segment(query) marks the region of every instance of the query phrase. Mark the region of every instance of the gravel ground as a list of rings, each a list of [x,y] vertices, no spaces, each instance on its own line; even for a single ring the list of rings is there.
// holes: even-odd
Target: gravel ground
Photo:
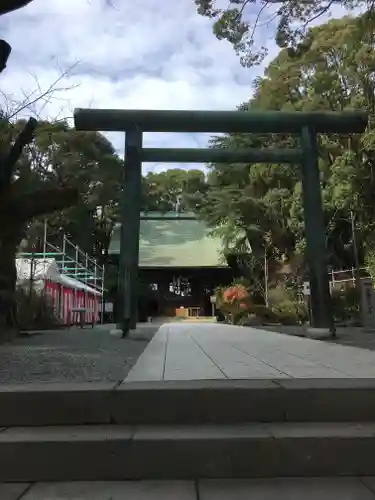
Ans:
[[[365,331],[359,327],[337,327],[337,337],[334,339],[326,339],[323,341],[344,345],[363,348],[370,350],[375,350],[375,331]],[[292,335],[301,335],[305,333],[305,328],[297,326],[260,326],[259,328],[277,332],[280,333],[284,333]]]
[[[105,325],[93,328],[89,327],[82,329],[76,328],[44,332],[18,338],[11,342],[0,345],[0,384],[6,384],[58,382],[118,381],[124,379],[157,330],[160,325],[147,325],[140,327],[140,333],[131,338],[122,339],[109,334],[111,326]]]

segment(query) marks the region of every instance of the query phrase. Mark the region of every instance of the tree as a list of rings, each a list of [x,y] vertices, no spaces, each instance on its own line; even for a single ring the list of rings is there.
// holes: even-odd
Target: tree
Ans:
[[[36,151],[34,155],[44,164],[49,164],[47,175],[55,182],[68,181],[79,188],[82,195],[76,205],[49,218],[49,238],[53,244],[54,237],[61,238],[61,227],[68,237],[84,251],[91,254],[100,259],[107,252],[110,234],[115,222],[122,168],[122,163],[111,144],[102,134],[95,132],[78,132],[64,123],[44,123],[44,128],[39,135],[35,145]],[[46,173],[43,167],[39,167],[38,174],[45,177]]]
[[[16,280],[15,254],[24,232],[27,221],[42,214],[49,213],[75,203],[78,199],[78,190],[65,183],[54,184],[47,179],[41,182],[35,182],[36,174],[32,166],[33,156],[22,153],[23,147],[29,142],[37,124],[32,118],[27,125],[23,123],[11,124],[4,119],[0,123],[0,172],[1,176],[0,189],[0,246],[1,250],[0,271],[0,333],[15,330],[16,326],[16,316],[14,296]],[[18,134],[19,127],[23,127],[22,131]],[[48,170],[48,165],[44,165],[44,169]]]
[[[180,198],[182,210],[186,210],[192,208],[191,203],[191,195],[204,192],[205,186],[205,176],[203,171],[194,169],[189,170],[177,169],[172,169],[158,173],[149,172],[143,179],[144,197],[144,209],[147,211],[153,211],[166,212],[175,210],[177,202]]]
[[[101,256],[103,250],[107,252],[110,234],[115,221],[111,221],[110,206],[117,201],[121,171],[121,161],[117,156],[111,143],[101,134],[94,132],[77,132],[63,122],[50,123],[41,121],[36,129],[34,141],[24,147],[12,169],[8,170],[7,158],[12,157],[12,142],[24,125],[22,121],[12,124],[4,120],[2,124],[1,141],[3,162],[1,171],[3,175],[1,187],[0,210],[0,242],[2,250],[2,259],[0,263],[0,292],[4,309],[2,321],[3,328],[15,328],[15,316],[9,312],[10,300],[14,291],[16,278],[15,265],[15,252],[27,230],[31,232],[40,221],[39,217],[55,211],[49,218],[49,238],[53,243],[53,238],[61,235],[61,229],[86,251]]]
[[[65,185],[53,186],[48,183],[37,185],[32,189],[26,177],[15,172],[25,146],[31,142],[37,126],[37,121],[31,118],[19,133],[19,128],[8,121],[3,110],[1,110],[0,117],[0,247],[1,251],[0,272],[0,337],[15,332],[17,323],[16,316],[15,291],[16,279],[15,254],[22,237],[27,221],[43,213],[54,211],[75,202],[78,198],[78,190]],[[0,10],[0,16],[27,5],[32,0],[3,0]],[[10,45],[6,41],[0,40],[0,72],[4,69],[11,51]]]
[[[306,110],[314,110],[327,109],[337,111],[348,109],[365,109],[369,112],[371,125],[375,111],[374,93],[375,89],[374,73],[375,61],[373,54],[374,48],[374,22],[365,15],[357,18],[348,17],[333,21],[313,29],[308,33],[309,49],[300,53],[298,57],[290,57],[286,51],[282,51],[266,70],[265,77],[257,82],[253,105],[261,109]],[[327,249],[333,266],[348,265],[353,263],[353,246],[351,224],[351,212],[355,212],[362,244],[373,239],[374,227],[374,193],[373,161],[374,135],[371,126],[362,137],[322,136],[320,146],[323,197],[326,209],[327,231]],[[299,233],[298,240],[303,245],[303,223],[301,201],[301,186],[299,181],[295,186],[291,210],[293,231]]]
[[[210,166],[206,193],[197,204],[198,213],[212,229],[212,233],[222,239],[223,245],[223,252],[231,266],[250,281],[255,292],[265,295],[264,282],[264,263],[266,258],[269,265],[283,254],[291,251],[293,246],[289,240],[293,237],[287,227],[283,227],[283,211],[287,211],[287,199],[286,190],[276,178],[281,178],[281,171],[274,176],[275,189],[268,183],[272,180],[271,169],[275,166],[268,166],[268,170],[262,165],[228,164]],[[249,137],[235,135],[224,138],[219,138],[216,143],[220,142],[230,148],[241,147],[240,142],[247,141],[247,147],[257,147]]]
[[[276,27],[276,43],[281,48],[289,48],[288,55],[297,55],[308,47],[309,41],[306,34],[311,24],[325,14],[330,14],[335,5],[339,4],[348,10],[360,7],[367,9],[367,14],[370,19],[374,13],[374,3],[366,0],[313,0],[309,1],[299,0],[290,1],[284,0],[227,0],[227,6],[219,9],[217,0],[194,0],[199,14],[214,20],[213,31],[218,39],[224,39],[230,42],[237,54],[241,56],[241,63],[245,66],[251,66],[259,64],[263,61],[268,52],[264,39],[265,30]]]
[[[3,108],[0,113],[0,245],[2,258],[0,262],[0,337],[17,329],[15,294],[16,275],[15,260],[16,251],[25,233],[38,227],[38,217],[55,212],[50,220],[55,222],[57,233],[63,228],[90,251],[102,256],[108,248],[109,236],[114,223],[121,171],[119,168],[120,160],[114,153],[113,147],[102,135],[95,133],[79,133],[70,129],[66,123],[38,123],[32,117],[26,125],[22,122],[13,123]],[[28,5],[33,0],[3,0],[0,9],[0,16]],[[0,72],[5,68],[11,49],[8,43],[1,39],[0,44]],[[75,205],[73,209],[61,213],[61,209]],[[46,93],[53,92],[54,84]],[[28,106],[25,102],[22,109]],[[37,139],[32,142],[34,135]]]
[[[375,89],[374,24],[365,15],[357,18],[348,17],[311,29],[306,36],[309,42],[306,50],[291,56],[286,48],[267,67],[263,77],[255,81],[253,98],[238,109],[245,110],[321,110],[368,109],[372,124],[375,113],[374,93]],[[208,189],[199,206],[200,214],[212,228],[218,227],[226,245],[241,251],[245,246],[260,263],[263,251],[270,260],[270,271],[286,264],[300,264],[305,244],[300,171],[298,166],[280,165],[215,164],[209,166]],[[322,136],[320,143],[320,164],[323,196],[327,226],[326,242],[329,264],[335,268],[346,268],[354,265],[353,238],[351,227],[351,212],[355,213],[363,263],[363,248],[373,245],[375,213],[374,134],[370,126],[362,137]],[[213,145],[226,148],[299,147],[298,139],[281,135],[231,134],[212,140]],[[261,268],[250,270],[259,280]],[[246,262],[252,262],[248,254]]]

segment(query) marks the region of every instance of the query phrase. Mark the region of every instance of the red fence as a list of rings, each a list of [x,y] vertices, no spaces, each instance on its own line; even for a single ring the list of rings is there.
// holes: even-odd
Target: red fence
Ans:
[[[99,321],[99,312],[100,296],[88,291],[72,288],[49,280],[45,280],[45,292],[50,299],[54,307],[56,316],[60,318],[64,324],[68,323],[69,314],[72,309],[79,308],[83,308],[87,309],[85,316],[85,323],[94,323]],[[79,313],[73,313],[71,316],[71,320],[73,324],[78,324],[79,320]]]

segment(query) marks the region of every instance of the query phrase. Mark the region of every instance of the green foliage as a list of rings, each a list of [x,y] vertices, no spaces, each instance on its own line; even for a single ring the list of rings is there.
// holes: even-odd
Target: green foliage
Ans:
[[[373,126],[375,115],[375,18],[367,14],[357,18],[347,17],[310,29],[290,33],[291,22],[296,20],[305,23],[309,17],[320,14],[329,3],[319,2],[297,2],[265,5],[264,10],[275,7],[279,10],[279,43],[286,47],[268,66],[263,77],[256,80],[252,99],[238,107],[243,111],[281,110],[288,111],[366,109],[370,116],[370,125],[363,137],[321,136],[319,145],[322,193],[327,227],[326,240],[328,262],[332,269],[353,267],[351,212],[355,215],[360,262],[364,262],[364,253],[368,253],[367,266],[375,269],[369,260],[375,235],[375,137]],[[143,179],[143,210],[166,212],[174,209],[177,199],[182,198],[183,210],[194,210],[223,241],[223,254],[238,273],[248,280],[247,288],[252,291],[253,306],[265,298],[266,266],[270,291],[271,312],[285,317],[282,321],[302,321],[306,316],[304,305],[288,291],[275,292],[275,285],[287,266],[302,280],[305,272],[303,259],[305,240],[300,171],[299,166],[259,164],[226,164],[209,164],[207,177],[199,170],[188,171],[175,169],[159,173],[149,173]],[[74,208],[57,212],[49,218],[49,232],[57,239],[62,227],[71,239],[102,262],[106,262],[109,238],[118,213],[122,164],[110,143],[101,134],[76,132],[63,123],[42,123],[39,128],[35,143],[25,150],[16,171],[26,192],[41,183],[56,185],[66,182],[78,186],[82,195],[80,201]],[[245,64],[257,62],[252,57],[260,54],[259,47],[252,37],[252,26],[249,11],[258,3],[239,0],[231,1],[230,9],[215,9],[215,2],[210,0],[196,0],[201,13],[214,19],[217,36],[229,39],[240,53],[246,57]],[[290,148],[299,146],[299,138],[281,135],[243,134],[229,134],[211,139],[212,146],[222,148]],[[23,124],[1,124],[0,151],[7,148]],[[108,274],[111,288],[115,287],[117,276],[115,270],[110,268]],[[42,230],[41,219],[37,219],[30,228],[30,232],[37,227],[40,235]],[[278,300],[272,301],[277,292],[281,294]],[[350,8],[355,2],[342,2]],[[249,309],[246,314],[257,314]]]
[[[240,56],[241,64],[245,66],[252,66],[260,64],[269,52],[264,43],[264,31],[274,27],[276,32],[275,41],[280,48],[286,48],[289,58],[298,58],[309,50],[312,42],[308,35],[311,24],[325,14],[331,14],[334,7],[338,3],[349,11],[359,7],[366,9],[366,15],[363,20],[363,30],[367,29],[367,21],[372,19],[374,12],[374,4],[365,0],[343,0],[336,2],[325,0],[305,1],[301,0],[291,1],[275,1],[265,2],[257,0],[229,0],[225,2],[214,0],[194,0],[199,14],[213,20],[213,32],[219,40],[225,39],[231,43],[236,53]]]
[[[269,290],[268,298],[271,309],[281,324],[288,325],[297,325],[306,322],[308,318],[308,313],[305,304],[301,300],[301,298],[293,288],[287,288],[284,284],[280,284]]]
[[[268,307],[264,305],[256,304],[251,304],[248,310],[249,317],[254,316],[259,319],[262,324],[273,323],[279,323],[279,318],[278,314]],[[248,317],[241,322],[245,324]]]
[[[200,198],[204,193],[206,186],[204,173],[200,170],[195,170],[172,169],[158,173],[149,172],[143,179],[143,196],[144,210],[150,211],[167,212],[175,209],[177,198],[181,196],[182,200],[182,209],[187,210],[194,208],[196,198]]]
[[[375,280],[375,252],[373,249],[369,249],[366,254],[365,259],[366,268],[371,277],[374,282]]]
[[[328,264],[334,269],[350,268],[355,264],[351,214],[354,213],[360,262],[364,263],[364,252],[374,241],[375,204],[374,200],[375,184],[375,136],[372,126],[375,116],[375,36],[375,20],[367,15],[356,18],[348,17],[330,22],[312,29],[302,38],[303,49],[292,53],[285,49],[266,68],[264,77],[255,81],[253,99],[239,107],[244,111],[280,110],[287,111],[366,109],[370,116],[370,126],[362,136],[345,137],[337,135],[320,137],[320,156],[321,182],[327,230],[326,241]],[[295,268],[294,263],[299,262],[297,271],[302,278],[305,271],[303,257],[306,243],[305,239],[300,170],[298,166],[257,164],[227,164],[210,164],[206,190],[196,202],[198,214],[223,238],[223,252],[231,255],[231,264],[252,282],[252,291],[256,288],[264,295],[264,260],[268,265],[268,277],[271,285],[277,281],[279,272],[287,266]],[[211,140],[212,146],[224,148],[290,148],[299,146],[298,138],[280,135],[242,134],[229,134]],[[213,3],[205,2],[208,12]],[[240,9],[244,2],[237,2]]]
[[[118,197],[122,163],[110,142],[102,135],[96,132],[77,132],[64,123],[56,123],[41,123],[38,128],[36,139],[26,150],[18,169],[18,173],[30,189],[33,183],[48,182],[57,185],[67,183],[78,188],[81,194],[78,204],[62,211],[56,212],[48,217],[48,234],[51,243],[60,244],[62,227],[68,237],[84,250],[101,260],[107,251],[110,236],[116,220],[118,211]],[[35,219],[28,232],[41,237],[43,233],[43,218]]]
[[[101,264],[105,261],[110,237],[117,215],[118,198],[122,163],[110,142],[101,134],[94,132],[78,132],[66,123],[58,122],[39,122],[32,142],[25,145],[8,178],[1,187],[0,226],[0,245],[2,249],[2,259],[0,265],[0,300],[6,301],[7,307],[5,327],[15,329],[15,315],[9,313],[10,304],[14,308],[14,295],[16,279],[15,262],[15,253],[22,239],[26,238],[29,244],[40,251],[44,228],[44,218],[48,215],[48,241],[60,247],[63,232],[83,250],[97,258]],[[16,139],[25,126],[25,121],[10,122],[4,118],[0,120],[0,169],[4,172],[6,161]],[[19,307],[20,318],[28,312]],[[40,303],[33,303],[40,314]]]
[[[343,290],[343,291],[335,289],[331,292],[333,312],[334,314],[334,318],[336,322],[346,322],[350,321],[355,323],[360,321],[359,312],[360,314],[359,308],[360,298],[359,294],[354,286],[352,286]]]

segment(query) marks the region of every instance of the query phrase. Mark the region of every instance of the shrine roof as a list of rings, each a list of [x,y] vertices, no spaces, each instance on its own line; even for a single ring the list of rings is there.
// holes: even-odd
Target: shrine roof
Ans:
[[[228,265],[222,257],[221,240],[210,235],[211,230],[202,221],[197,219],[194,214],[169,212],[164,214],[155,212],[150,212],[141,215],[140,228],[140,251],[139,264],[140,268],[224,268]],[[121,226],[119,223],[115,228],[109,246],[109,254],[113,256],[119,255]]]

